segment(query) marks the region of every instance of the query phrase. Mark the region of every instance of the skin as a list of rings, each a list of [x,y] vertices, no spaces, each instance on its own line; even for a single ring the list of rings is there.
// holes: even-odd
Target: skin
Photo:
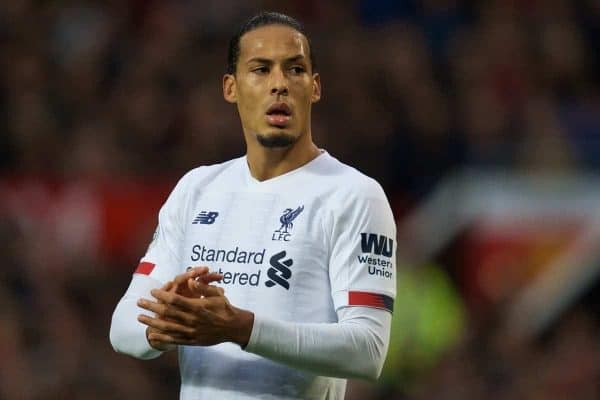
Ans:
[[[309,44],[304,35],[285,25],[268,25],[246,33],[240,38],[240,53],[235,74],[226,74],[223,78],[223,92],[225,100],[237,106],[247,147],[248,166],[253,177],[261,182],[299,168],[320,154],[312,139],[310,122],[312,105],[320,100],[321,94],[320,76],[311,69]],[[137,320],[148,326],[146,334],[151,347],[164,351],[173,349],[177,345],[196,345],[207,346],[225,342],[234,342],[245,348],[249,340],[254,320],[254,313],[230,305],[223,289],[209,284],[223,278],[219,274],[209,273],[208,267],[195,267],[159,288],[152,291],[153,300],[141,299],[137,302],[141,308],[154,312],[156,317],[139,315]],[[292,113],[284,123],[274,123],[267,115],[267,110],[275,103],[285,103]],[[264,143],[279,143],[275,147]]]
[[[320,153],[312,139],[310,122],[312,105],[320,100],[321,94],[320,76],[312,71],[308,43],[304,35],[289,27],[281,25],[269,25],[246,33],[240,40],[240,53],[235,75],[226,74],[223,78],[223,91],[225,100],[237,106],[247,147],[247,159],[252,176],[261,181],[272,178],[298,168],[316,157]],[[292,113],[288,126],[281,128],[269,125],[266,118],[266,111],[275,102],[285,102],[290,108]],[[288,147],[270,148],[261,145],[258,139],[260,135],[264,137],[285,136],[292,138],[295,142]]]
[[[233,342],[243,346],[247,344],[252,328],[254,317],[253,313],[237,308],[230,304],[224,293],[224,289],[208,284],[222,279],[222,275],[214,273],[209,273],[207,267],[196,267],[178,276],[160,289],[150,291],[155,300],[142,299],[138,300],[138,306],[155,313],[157,317],[149,317],[145,315],[138,315],[138,321],[148,326],[146,333],[148,340],[152,347],[162,351],[174,350],[175,345],[197,345],[208,346],[224,342]]]

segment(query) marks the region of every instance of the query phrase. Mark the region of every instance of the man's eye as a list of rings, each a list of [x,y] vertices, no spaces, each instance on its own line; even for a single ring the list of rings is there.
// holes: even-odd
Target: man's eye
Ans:
[[[268,68],[264,66],[260,67],[258,67],[253,69],[252,72],[260,74],[264,74],[268,72]]]
[[[295,66],[291,68],[291,71],[295,74],[300,74],[306,71],[305,70],[303,67],[299,66]]]

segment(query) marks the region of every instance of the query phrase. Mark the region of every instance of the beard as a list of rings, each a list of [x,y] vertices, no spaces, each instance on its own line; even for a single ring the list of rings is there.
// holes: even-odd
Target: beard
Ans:
[[[297,141],[297,137],[290,134],[284,133],[276,133],[278,134],[265,135],[257,134],[257,139],[260,144],[264,147],[269,148],[282,148],[289,147]]]

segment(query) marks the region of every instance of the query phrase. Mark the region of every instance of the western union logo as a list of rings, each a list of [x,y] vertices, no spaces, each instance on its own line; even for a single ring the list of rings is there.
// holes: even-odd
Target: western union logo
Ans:
[[[369,253],[380,256],[391,257],[393,253],[393,240],[383,235],[379,235],[371,233],[361,233],[361,247],[363,253]]]

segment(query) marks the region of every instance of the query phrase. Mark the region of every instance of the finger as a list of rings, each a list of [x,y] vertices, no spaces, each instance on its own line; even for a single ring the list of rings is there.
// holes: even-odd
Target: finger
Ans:
[[[220,296],[224,294],[224,289],[213,285],[209,285],[197,279],[189,279],[187,282],[189,291],[196,296],[203,296],[207,297]]]
[[[140,299],[137,303],[139,307],[149,311],[154,312],[158,316],[162,318],[179,320],[187,325],[193,324],[196,320],[193,314],[187,313],[179,309],[174,306],[167,305],[163,303],[159,303],[144,299]]]
[[[179,293],[181,289],[186,283],[190,279],[198,279],[202,276],[208,274],[208,267],[196,267],[194,268],[190,267],[186,272],[175,277],[173,281],[173,286],[171,289],[171,291]]]
[[[186,272],[175,277],[174,282],[177,286],[178,285],[185,283],[188,279],[193,278],[207,274],[209,270],[209,268],[205,266],[200,266],[202,267],[193,267],[189,268]]]
[[[188,289],[190,292],[191,293],[195,295],[199,295],[198,294],[195,289],[197,285],[196,277],[196,279],[188,279],[187,284]]]
[[[202,301],[202,299],[190,299],[186,297],[180,295],[174,292],[168,292],[158,289],[153,289],[151,292],[152,296],[161,302],[179,307],[181,309],[184,311],[195,311],[198,304],[194,301]]]
[[[222,280],[224,276],[222,274],[214,272],[207,273],[209,274],[199,276],[194,279],[197,281],[199,281],[205,284],[209,284],[213,282],[217,282]]]
[[[191,335],[196,331],[193,328],[170,321],[165,320],[157,318],[154,318],[141,314],[138,317],[138,321],[152,328],[165,332],[179,335],[183,335],[184,338],[187,335]]]
[[[185,338],[189,338],[189,335],[187,334],[184,335],[173,332],[171,332],[167,333],[149,326],[148,325],[146,335],[148,339],[151,333],[165,333],[173,337]]]
[[[172,335],[165,333],[153,332],[148,335],[148,339],[151,341],[155,341],[166,344],[188,345],[192,345],[197,344],[196,340],[191,338]]]
[[[208,297],[205,299],[205,303],[203,307],[205,311],[202,315],[204,319],[209,318],[214,315],[213,311],[217,312],[223,308],[224,304],[229,304],[227,297],[223,296],[218,297]]]
[[[190,289],[195,294],[207,297],[216,297],[223,296],[224,292],[224,289],[213,285],[208,285],[194,280],[192,281],[188,281]]]
[[[194,267],[190,266],[186,268],[186,272],[193,272],[195,271],[201,274],[207,273],[209,271],[209,267],[207,266],[196,266]]]
[[[161,290],[169,291],[170,290],[174,287],[174,285],[173,281],[168,281],[168,282],[164,284],[161,288]]]
[[[157,314],[162,316],[164,312],[164,307],[165,307],[163,303],[159,303],[149,300],[141,298],[137,302],[138,307],[142,308],[146,310],[151,311]]]

